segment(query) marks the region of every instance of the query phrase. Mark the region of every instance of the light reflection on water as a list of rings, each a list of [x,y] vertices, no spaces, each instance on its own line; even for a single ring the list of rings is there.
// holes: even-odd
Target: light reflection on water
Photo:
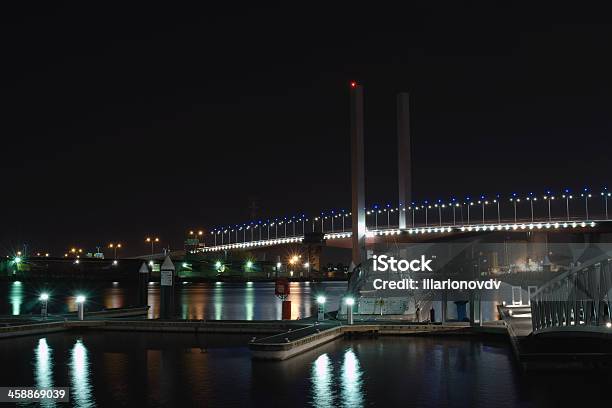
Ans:
[[[220,283],[191,283],[178,286],[175,296],[177,318],[189,319],[270,320],[282,319],[282,303],[274,294],[274,282]],[[138,289],[136,285],[125,282],[89,282],[65,283],[45,284],[51,294],[49,302],[49,314],[57,314],[76,310],[75,295],[82,292],[87,298],[86,312],[109,308],[118,308],[136,305]],[[346,282],[328,282],[315,284],[307,282],[292,282],[291,287],[291,315],[293,319],[310,316],[313,299],[316,293],[323,292],[327,297],[329,306],[328,310],[335,310],[346,287]],[[0,298],[6,298],[7,302],[0,303],[0,314],[40,314],[39,296],[41,283],[27,282],[0,283]],[[148,285],[147,302],[149,306],[148,318],[159,318],[160,288],[158,282]]]
[[[215,300],[214,307],[215,315],[214,313],[215,319],[216,320],[221,320],[223,315],[223,286],[222,282],[216,282],[214,290]]]
[[[342,367],[342,379],[341,398],[342,406],[349,407],[359,407],[363,405],[363,399],[364,401],[362,386],[362,373],[359,361],[352,349],[349,349],[345,352]]]
[[[35,350],[34,361],[35,372],[34,374],[36,386],[41,388],[46,387],[53,387],[53,370],[52,349],[48,346],[46,338],[40,338],[38,344]],[[39,403],[44,407],[55,407],[56,403],[50,400],[43,400]]]
[[[254,290],[252,282],[248,282],[245,291],[245,296],[244,300],[245,308],[245,320],[253,320],[254,304],[255,300],[254,299]]]
[[[91,331],[85,335],[61,333],[4,340],[0,352],[0,360],[7,369],[0,371],[0,383],[33,386],[71,386],[71,403],[56,405],[83,407],[104,406],[242,406],[246,407],[291,406],[341,407],[378,406],[460,407],[489,406],[527,407],[542,406],[579,406],[587,395],[599,400],[599,406],[610,406],[609,385],[612,378],[610,372],[543,372],[523,373],[515,365],[511,349],[505,339],[477,339],[470,337],[386,337],[352,340],[339,339],[283,362],[253,361],[246,345],[250,337],[244,336],[175,334],[104,332]],[[587,393],[559,393],[558,389],[581,389]],[[208,349],[204,354],[200,349],[203,345]]]
[[[71,375],[71,397],[77,407],[91,407],[95,406],[95,402],[93,398],[89,375],[90,373],[88,355],[88,351],[84,345],[82,340],[78,339],[73,347],[71,351],[70,373]]]
[[[21,305],[23,302],[23,290],[24,290],[22,285],[20,281],[16,281],[11,284],[10,293],[10,300],[12,307],[12,315],[19,315],[21,311]]]
[[[312,392],[312,405],[316,407],[332,407],[336,406],[349,407],[361,407],[364,403],[364,395],[362,378],[363,374],[358,357],[352,348],[348,348],[344,353],[342,357],[342,363],[340,369],[335,371],[331,360],[327,353],[320,355],[312,364],[311,374]],[[340,384],[339,394],[335,389],[336,384]]]
[[[311,376],[313,395],[313,405],[317,407],[334,407],[334,395],[332,385],[332,367],[331,362],[327,354],[322,354],[313,362],[312,369],[312,376]]]

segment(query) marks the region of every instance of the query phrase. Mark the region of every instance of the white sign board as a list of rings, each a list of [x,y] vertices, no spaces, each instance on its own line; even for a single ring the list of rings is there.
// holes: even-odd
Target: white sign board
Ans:
[[[161,273],[161,286],[172,286],[173,272],[174,271],[168,270],[162,270]]]

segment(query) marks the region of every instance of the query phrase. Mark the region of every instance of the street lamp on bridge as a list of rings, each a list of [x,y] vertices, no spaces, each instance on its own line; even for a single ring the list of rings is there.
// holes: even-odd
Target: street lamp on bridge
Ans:
[[[584,197],[585,203],[585,220],[588,220],[589,218],[588,199],[592,197],[591,193],[589,192],[588,188],[585,187],[583,190],[583,193],[581,193],[581,196]]]
[[[608,199],[611,195],[610,191],[609,193],[607,187],[604,187],[602,193],[601,191],[601,195],[604,197],[605,209],[605,215],[606,221],[608,218]]]
[[[565,198],[566,202],[566,214],[568,222],[570,220],[569,201],[571,199],[573,199],[573,195],[570,194],[570,190],[569,189],[565,189],[563,194],[562,197]]]
[[[116,259],[117,257],[117,249],[121,249],[122,248],[122,244],[120,243],[109,243],[108,248],[113,250],[114,254],[114,257],[112,258]]]
[[[153,258],[154,252],[154,246],[155,244],[160,242],[160,239],[157,237],[151,237],[147,236],[145,239],[145,242],[150,244],[151,252],[151,258]]]

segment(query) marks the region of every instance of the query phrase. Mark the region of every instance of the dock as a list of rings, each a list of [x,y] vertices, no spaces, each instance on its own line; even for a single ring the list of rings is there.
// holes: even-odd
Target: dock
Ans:
[[[389,322],[380,323],[376,322],[367,322],[351,325],[329,322],[315,323],[311,326],[278,334],[271,336],[253,340],[249,345],[254,359],[275,360],[279,361],[288,359],[341,337],[376,336],[381,335],[409,335],[452,334],[474,334],[478,333],[505,334],[505,328],[498,326],[475,328],[464,323],[446,324],[393,323]]]

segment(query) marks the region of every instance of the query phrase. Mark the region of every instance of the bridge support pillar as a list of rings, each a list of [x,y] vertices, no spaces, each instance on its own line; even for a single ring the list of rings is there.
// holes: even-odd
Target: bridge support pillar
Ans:
[[[364,157],[364,131],[363,118],[364,114],[363,101],[363,89],[361,85],[351,82],[350,109],[351,155],[352,198],[352,268],[366,261],[365,244],[366,227],[365,212],[365,180]]]
[[[411,142],[410,137],[409,114],[409,93],[400,93],[397,97],[397,126],[398,148],[398,170],[399,192],[399,228],[403,229],[407,228],[407,221],[409,214],[408,209],[411,205],[412,193]]]

